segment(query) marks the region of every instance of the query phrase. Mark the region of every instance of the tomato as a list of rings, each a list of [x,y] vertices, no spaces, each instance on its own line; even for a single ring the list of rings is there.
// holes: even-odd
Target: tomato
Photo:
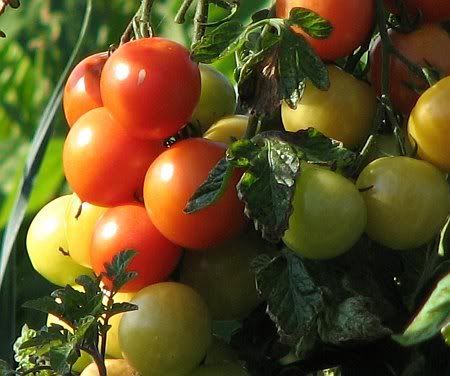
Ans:
[[[200,97],[201,81],[198,65],[192,61],[188,50],[177,43],[163,38],[156,38],[137,39],[127,43],[118,48],[109,58],[103,70],[100,85],[104,104],[121,125],[130,133],[140,137],[160,140],[176,134],[190,119]]]
[[[104,52],[87,57],[83,60],[74,68],[69,76],[64,90],[63,101],[63,106],[66,119],[70,127],[85,113],[95,108],[103,106],[100,90],[100,77],[104,66],[108,58],[108,53]]]
[[[417,144],[419,157],[430,162],[447,173],[450,172],[450,109],[449,105],[450,101],[450,76],[440,81],[424,93],[419,99],[409,118],[409,125],[408,130],[413,143]]]
[[[293,212],[289,220],[289,227],[283,237],[284,243],[292,250],[307,258],[314,259],[329,259],[341,255],[350,249],[362,235],[366,226],[367,214],[364,200],[352,182],[340,175],[327,169],[307,165],[302,171],[297,180],[293,203]]]
[[[150,164],[164,149],[162,143],[137,139],[130,136],[119,126],[106,109],[102,107],[90,111],[81,117],[71,129],[65,142],[63,154],[64,171],[69,184],[82,201],[101,206],[111,206],[132,201],[141,196],[142,188],[146,172]]]
[[[249,376],[246,370],[240,366],[236,364],[223,364],[221,365],[204,365],[198,368],[188,376]]]
[[[214,365],[228,363],[237,363],[239,360],[238,354],[233,350],[229,344],[222,339],[214,335],[213,336],[211,345],[207,351],[206,357],[204,363],[206,365]]]
[[[122,359],[105,359],[105,364],[108,376],[137,376],[136,371],[130,366],[126,360]],[[100,376],[99,371],[97,366],[95,363],[91,363],[81,374],[80,376]]]
[[[124,356],[135,369],[143,375],[162,376],[182,376],[187,374],[200,364],[211,342],[211,318],[206,304],[198,294],[191,288],[180,283],[166,282],[148,286],[137,293],[131,302],[139,307],[138,311],[128,312],[123,315],[119,328],[119,339]]]
[[[411,15],[416,16],[420,13],[422,16],[424,21],[431,22],[437,22],[444,21],[450,19],[450,2],[447,0],[403,0],[404,6],[405,4],[407,10]],[[395,14],[400,13],[400,9],[396,5],[397,0],[385,0],[385,4],[388,10]]]
[[[388,31],[394,46],[405,56],[413,62],[421,66],[431,66],[438,70],[443,76],[450,75],[450,35],[443,29],[437,25],[431,24],[422,26],[414,32],[407,34],[403,34],[393,30]],[[413,73],[401,62],[396,58],[391,55],[390,60],[390,85],[389,94],[395,110],[408,116],[420,96],[413,88],[415,87],[422,91],[428,88],[428,83],[424,80],[419,78]],[[380,37],[376,37],[370,51],[371,67],[370,78],[379,96],[381,92],[382,66],[382,50]]]
[[[278,0],[276,2],[276,15],[280,18],[289,18],[290,11],[294,8],[300,7],[312,10],[323,18],[330,22],[333,28],[332,32],[327,39],[317,39],[310,36],[300,28],[293,27],[294,31],[306,38],[306,39],[322,59],[328,61],[333,61],[339,58],[349,55],[369,38],[372,27],[374,23],[375,13],[375,0]]]
[[[99,218],[106,212],[107,208],[93,205],[86,202],[82,203],[78,196],[74,193],[68,207],[66,215],[66,233],[69,250],[72,259],[81,265],[91,268],[92,267],[90,258],[92,237],[93,235],[95,226]]]
[[[362,194],[367,205],[368,213],[367,233],[371,239],[387,247],[398,250],[410,249],[418,247],[433,239],[443,225],[450,211],[450,199],[449,188],[443,174],[433,166],[427,162],[417,160],[407,157],[392,157],[390,158],[381,158],[369,164],[362,172],[357,181],[357,186],[361,189],[367,189]]]
[[[115,255],[125,250],[133,250],[137,253],[128,267],[129,271],[134,271],[138,273],[137,277],[126,284],[120,291],[127,292],[133,292],[151,284],[164,281],[177,266],[181,253],[180,248],[169,241],[157,230],[150,220],[144,207],[138,204],[130,204],[116,207],[110,209],[100,218],[95,227],[92,239],[91,254],[91,260],[93,269],[97,275],[105,271],[104,263],[110,263]],[[103,281],[107,287],[111,288],[111,281],[104,277]]]
[[[33,266],[36,271],[49,281],[57,285],[62,286],[69,284],[74,284],[77,277],[81,275],[88,275],[92,274],[91,270],[76,263],[69,255],[66,235],[65,222],[67,208],[72,198],[70,194],[58,198],[52,201],[43,207],[34,218],[28,230],[26,242],[29,257]]]
[[[330,87],[328,91],[321,91],[308,81],[303,96],[295,110],[291,109],[284,101],[282,105],[282,116],[283,124],[286,130],[292,132],[313,127],[327,136],[343,142],[345,146],[352,148],[357,147],[365,141],[372,127],[376,109],[376,97],[372,88],[364,82],[359,80],[335,66],[330,65],[328,68],[330,80]]]
[[[249,116],[239,115],[234,115],[232,116],[225,117],[219,120],[215,123],[204,133],[203,137],[212,141],[226,143],[224,144],[230,145],[236,138],[236,140],[244,138],[248,124],[249,120]]]
[[[208,65],[200,64],[199,66],[201,77],[201,93],[200,100],[192,116],[191,122],[200,126],[202,131],[206,131],[211,125],[224,116],[234,114],[237,105],[235,89],[225,76],[219,71],[213,67]]]
[[[145,205],[152,221],[165,237],[177,244],[186,248],[195,249],[203,249],[211,247],[231,238],[241,232],[247,224],[244,213],[244,206],[238,198],[236,187],[241,173],[235,172],[223,196],[214,205],[192,214],[182,212],[189,200],[198,188],[207,178],[210,171],[225,154],[226,145],[199,138],[194,138],[181,141],[160,155],[153,163],[148,170],[144,185],[144,197]]]
[[[184,257],[181,272],[181,281],[194,288],[205,299],[214,320],[238,320],[247,316],[260,302],[255,285],[255,277],[250,267],[252,260],[263,250],[264,245],[258,234],[253,231],[249,231],[204,252],[187,252]]]

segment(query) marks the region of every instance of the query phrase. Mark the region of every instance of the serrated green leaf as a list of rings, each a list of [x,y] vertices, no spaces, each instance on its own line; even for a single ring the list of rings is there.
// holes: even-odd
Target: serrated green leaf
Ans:
[[[62,305],[57,303],[54,298],[46,296],[48,297],[43,297],[25,302],[22,306],[24,308],[32,309],[46,313],[50,313],[54,315],[60,317],[63,313],[63,309]]]
[[[420,311],[402,335],[394,335],[393,339],[404,346],[412,346],[432,338],[441,331],[443,327],[447,324],[450,319],[450,274],[447,274],[438,284]]]
[[[138,273],[131,271],[127,270],[130,263],[133,257],[135,256],[137,252],[133,250],[125,250],[114,256],[114,257],[110,264],[105,264],[106,275],[109,279],[113,281],[113,290],[118,291],[128,282],[136,277]]]
[[[439,240],[438,252],[440,256],[445,257],[443,256],[449,255],[450,247],[450,218],[449,216],[445,225],[441,231],[440,237]]]
[[[127,312],[134,311],[138,309],[138,306],[134,304],[126,302],[122,302],[120,303],[114,303],[109,311],[109,313],[111,316]]]
[[[227,159],[232,162],[234,166],[241,168],[248,168],[250,165],[252,160],[257,157],[260,149],[255,143],[250,140],[245,139],[234,142],[230,147],[227,152]]]
[[[332,32],[333,28],[330,22],[324,19],[316,13],[308,9],[302,8],[293,8],[290,12],[290,16],[287,22],[290,26],[297,26],[303,29],[306,33],[314,38],[323,39],[328,38]]]
[[[67,341],[66,331],[62,332],[58,330],[39,330],[34,337],[27,340],[23,342],[20,346],[20,350],[33,348],[37,351],[40,350],[45,350],[40,353],[47,353],[52,347],[56,347],[62,344]]]
[[[185,213],[192,214],[214,204],[222,197],[228,186],[233,173],[233,166],[226,158],[222,158],[210,172],[205,182],[200,186],[189,200],[184,210]]]
[[[53,370],[57,372],[60,375],[65,375],[69,373],[72,365],[76,362],[79,357],[79,353],[77,352],[75,344],[70,342],[61,345],[50,350],[49,353],[50,364]]]
[[[74,332],[70,337],[73,341],[77,343],[81,343],[86,336],[88,331],[92,330],[93,327],[96,327],[97,323],[96,317],[92,316],[86,316],[81,319],[77,322],[77,326]]]
[[[86,275],[82,275],[82,276],[77,277],[75,281],[78,285],[82,286],[86,294],[90,296],[95,296],[101,294],[102,292],[99,281],[93,277],[91,276]]]
[[[251,18],[253,23],[269,18],[270,14],[270,10],[268,9],[262,9],[252,14]]]

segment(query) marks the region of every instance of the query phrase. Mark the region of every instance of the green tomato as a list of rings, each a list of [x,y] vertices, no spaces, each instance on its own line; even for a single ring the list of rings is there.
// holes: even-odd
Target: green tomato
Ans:
[[[26,241],[28,253],[32,264],[35,270],[48,280],[53,283],[60,286],[64,286],[68,284],[75,285],[75,279],[79,276],[92,274],[91,270],[76,263],[69,255],[69,251],[66,235],[66,225],[65,221],[67,208],[72,199],[72,195],[67,195],[58,198],[50,202],[40,210],[33,220],[29,228]]]
[[[306,165],[297,180],[293,201],[293,212],[289,220],[289,227],[283,237],[284,243],[294,251],[307,258],[316,259],[330,259],[345,253],[353,246],[363,233],[366,225],[366,207],[363,199],[353,183],[339,174],[326,169]]]
[[[256,290],[254,274],[251,270],[250,265],[252,261],[264,249],[264,243],[255,231],[249,231],[218,246],[202,251],[187,251],[184,257],[181,272],[180,281],[192,287],[205,299],[214,320],[236,320],[244,318],[257,306],[260,301]]]
[[[238,355],[231,347],[227,342],[220,338],[214,335],[211,345],[207,351],[206,357],[204,363],[206,365],[214,365],[226,363],[235,363],[239,361]]]
[[[371,239],[387,247],[398,250],[410,249],[418,247],[433,239],[442,227],[450,211],[450,198],[448,185],[442,173],[436,168],[427,162],[407,157],[387,157],[378,159],[366,166],[357,180],[357,186],[364,191],[363,196],[367,204],[368,216],[367,233]]]
[[[106,371],[108,376],[139,376],[137,372],[130,366],[126,360],[122,359],[106,359],[105,362]],[[99,371],[97,365],[94,363],[92,363],[84,369],[80,376],[99,376]]]
[[[242,115],[234,115],[223,118],[219,120],[215,123],[204,133],[203,137],[216,142],[221,142],[230,145],[234,140],[234,139],[238,140],[244,138],[248,125],[249,117]]]
[[[198,368],[192,373],[188,376],[249,376],[249,373],[245,369],[240,366],[236,364],[224,364],[220,365],[205,365]]]
[[[163,282],[146,287],[137,293],[130,302],[137,305],[139,310],[125,313],[122,317],[119,327],[119,339],[122,352],[132,367],[143,375],[160,376],[184,376],[196,368],[205,356],[211,342],[211,318],[205,302],[193,289],[183,284],[172,282]]]
[[[200,64],[199,66],[201,77],[201,93],[200,100],[192,116],[191,122],[200,126],[202,131],[206,131],[213,123],[225,116],[234,114],[236,107],[236,94],[233,86],[223,74],[213,67],[208,65]]]

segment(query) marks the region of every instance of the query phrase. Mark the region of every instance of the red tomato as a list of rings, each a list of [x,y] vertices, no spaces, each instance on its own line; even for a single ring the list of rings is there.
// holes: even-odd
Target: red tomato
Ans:
[[[160,142],[142,140],[131,137],[115,121],[107,110],[102,107],[88,112],[77,121],[71,129],[65,142],[63,154],[64,171],[69,184],[82,201],[101,206],[111,206],[132,201],[141,196],[145,174],[152,161],[165,149]]]
[[[100,78],[102,70],[108,58],[108,53],[104,52],[90,56],[81,61],[73,70],[69,76],[64,90],[63,101],[63,106],[66,119],[70,127],[78,120],[80,116],[93,109],[103,106],[100,90]]]
[[[127,269],[138,272],[137,277],[124,285],[121,291],[126,292],[135,292],[148,285],[164,281],[176,267],[181,255],[181,249],[165,238],[156,228],[151,221],[143,205],[135,204],[129,204],[109,209],[98,221],[92,238],[91,255],[92,267],[96,274],[105,273],[104,263],[110,263],[115,255],[124,250],[133,250],[137,252]],[[104,283],[110,288],[112,284],[109,279],[103,278]]]
[[[280,18],[289,18],[290,11],[294,8],[300,7],[312,10],[331,23],[333,27],[333,31],[329,37],[325,39],[319,39],[313,38],[307,34],[300,28],[294,27],[295,32],[303,35],[322,59],[328,61],[333,61],[339,58],[349,55],[363,43],[368,38],[374,22],[375,12],[375,0],[369,0],[277,0],[276,5],[276,15]]]
[[[232,178],[229,186],[222,197],[214,205],[192,214],[185,214],[183,210],[190,198],[201,184],[205,181],[210,171],[225,154],[226,148],[224,144],[212,142],[205,139],[195,138],[181,141],[160,155],[150,167],[147,173],[144,185],[144,197],[145,205],[152,221],[162,234],[175,243],[187,248],[196,249],[203,249],[217,245],[223,241],[232,237],[241,231],[245,226],[246,222],[243,205],[238,198],[236,188],[240,175],[236,172]]]
[[[390,30],[389,34],[395,47],[404,55],[416,64],[423,66],[431,66],[439,70],[443,76],[450,75],[450,35],[443,29],[437,25],[432,24],[428,24],[411,33],[405,34]],[[413,73],[401,62],[396,58],[391,55],[390,70],[390,97],[394,107],[397,111],[408,116],[419,98],[419,94],[411,88],[411,85],[418,87],[423,91],[429,87],[428,83],[424,80],[419,78]],[[382,72],[381,74],[382,58],[381,40],[378,36],[371,49],[370,55],[372,60],[370,77],[378,95],[381,93],[381,84]]]
[[[132,41],[123,45],[112,54],[105,65],[101,79],[101,93],[105,105],[122,126],[133,135],[144,138],[161,140],[177,133],[190,119],[200,97],[201,82],[198,65],[190,59],[189,51],[178,43],[162,38],[149,38]]]
[[[407,10],[411,15],[416,16],[420,12],[422,16],[424,21],[429,22],[437,22],[444,21],[450,19],[450,0],[403,0]],[[384,0],[387,9],[393,13],[397,15],[400,11],[396,4],[397,0]]]

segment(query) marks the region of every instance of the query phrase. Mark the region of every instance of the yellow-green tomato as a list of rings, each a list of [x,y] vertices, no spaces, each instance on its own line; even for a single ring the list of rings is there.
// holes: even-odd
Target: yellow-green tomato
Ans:
[[[214,320],[235,320],[242,319],[254,309],[260,301],[256,290],[254,274],[251,270],[250,265],[252,261],[263,249],[264,245],[258,234],[252,230],[244,233],[215,247],[202,251],[187,251],[184,257],[181,272],[181,282],[193,287],[205,299]]]
[[[229,363],[231,364],[213,365],[205,365],[198,368],[188,376],[250,376],[248,372],[243,368],[239,365]]]
[[[328,91],[319,90],[308,80],[304,94],[296,109],[291,109],[284,101],[282,105],[282,120],[286,131],[294,132],[312,127],[329,137],[341,141],[347,148],[354,148],[362,144],[368,136],[373,124],[377,102],[375,93],[371,86],[337,67],[330,64],[328,67],[330,83],[330,87]]]
[[[122,359],[106,359],[105,362],[106,371],[108,376],[139,376],[138,372],[132,368],[126,360]],[[80,376],[99,376],[100,374],[97,365],[94,363],[92,363],[84,369]],[[148,374],[149,376],[152,374]]]
[[[54,200],[49,203],[40,210],[33,220],[29,228],[26,241],[28,253],[32,264],[35,270],[48,280],[56,285],[63,286],[69,284],[73,285],[77,277],[84,274],[92,274],[91,270],[80,265],[73,260],[69,255],[69,250],[66,235],[66,225],[65,221],[67,208],[72,198],[72,195],[65,195]]]
[[[244,115],[235,115],[231,116],[225,117],[215,123],[204,133],[203,137],[216,142],[221,142],[229,145],[235,140],[242,139],[245,135],[248,125],[249,117]]]
[[[358,178],[357,183],[358,188],[365,191],[362,194],[367,205],[368,214],[367,233],[371,239],[387,247],[398,250],[410,249],[418,247],[433,239],[443,225],[450,211],[450,195],[448,185],[442,173],[430,163],[407,157],[387,157],[378,159],[366,166]]]
[[[193,114],[191,122],[200,126],[203,131],[207,130],[211,125],[224,116],[234,114],[237,105],[235,89],[229,81],[223,74],[213,67],[205,64],[200,64],[199,66],[201,77],[201,93],[200,100]]]
[[[211,318],[206,304],[197,292],[190,287],[170,281],[151,285],[139,291],[130,302],[139,306],[138,311],[128,312],[123,315],[119,327],[119,339],[122,352],[132,367],[143,375],[156,376],[184,376],[196,368],[205,356],[211,342]]]
[[[107,208],[93,205],[86,202],[82,203],[78,196],[74,193],[68,207],[66,221],[66,232],[69,250],[71,256],[78,264],[91,268],[90,254],[92,237],[97,221],[105,212]]]
[[[360,193],[352,182],[344,177],[330,170],[311,166],[306,166],[297,179],[292,205],[293,205],[293,212],[289,220],[289,227],[283,237],[283,241],[290,249],[307,258],[316,259],[330,259],[345,253],[353,246],[363,233],[366,225],[367,215],[364,201]]]
[[[214,335],[212,341],[211,345],[207,351],[206,357],[204,363],[206,365],[214,365],[228,363],[235,363],[239,361],[238,354],[233,350],[229,344],[222,339]]]

